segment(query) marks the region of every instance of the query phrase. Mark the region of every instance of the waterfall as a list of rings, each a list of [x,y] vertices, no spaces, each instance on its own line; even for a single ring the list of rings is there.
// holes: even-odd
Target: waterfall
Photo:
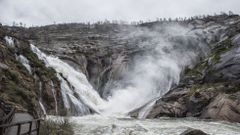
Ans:
[[[29,64],[29,60],[25,57],[22,55],[17,56],[16,54],[16,59],[27,69],[30,74],[32,74],[31,67]]]
[[[200,56],[204,57],[208,52],[208,46],[199,38],[192,33],[188,34],[190,29],[186,29],[176,26],[174,29],[171,25],[171,28],[166,28],[165,32],[160,32],[145,30],[132,31],[127,38],[145,37],[149,40],[138,43],[138,48],[145,47],[153,48],[152,50],[140,55],[135,56],[132,62],[133,66],[130,71],[127,72],[121,81],[119,81],[117,87],[111,89],[111,95],[107,97],[107,100],[102,99],[97,92],[90,84],[84,74],[80,71],[78,71],[63,61],[56,57],[47,55],[40,51],[38,48],[31,44],[31,49],[39,58],[45,62],[46,66],[54,68],[56,70],[58,79],[61,81],[61,92],[65,108],[73,114],[78,115],[85,115],[93,111],[100,114],[109,116],[124,116],[134,109],[142,107],[144,104],[149,103],[140,110],[139,118],[144,118],[148,113],[154,104],[156,100],[160,98],[171,89],[171,87],[178,84],[180,80],[180,76],[186,66],[194,66],[194,64]]]
[[[55,90],[53,81],[51,81],[51,84],[50,82],[52,89],[51,90],[54,98],[55,106],[55,111],[57,115],[58,113],[58,105],[56,95],[56,91]]]
[[[45,108],[43,104],[42,103],[42,83],[43,82],[39,81],[39,104],[43,112],[44,117],[47,113]]]
[[[12,37],[6,36],[4,38],[6,42],[8,47],[13,48],[15,47],[14,40]]]
[[[34,53],[39,57],[39,59],[43,60],[47,66],[54,68],[58,74],[57,76],[61,82],[61,90],[64,102],[65,107],[68,109],[73,109],[76,111],[77,115],[89,113],[90,112],[87,108],[91,109],[91,110],[96,112],[99,113],[98,107],[97,106],[104,103],[105,102],[93,88],[88,81],[85,75],[81,72],[77,71],[72,67],[58,58],[52,56],[48,56],[42,52],[36,47],[33,45],[31,45],[31,48]]]
[[[43,104],[42,103],[42,83],[43,82],[39,81],[39,104],[43,112],[44,117],[47,113],[45,108]]]
[[[149,103],[141,109],[138,115],[138,118],[141,119],[146,118],[147,115],[150,111],[153,106],[156,102],[156,100],[153,101]]]
[[[39,104],[43,112],[44,117],[47,113],[46,112],[46,110],[44,106],[40,100],[39,99]]]
[[[66,107],[68,111],[72,112],[77,115],[85,115],[90,113],[90,112],[89,108],[84,105],[78,98],[74,96],[74,92],[72,88],[69,85],[65,79],[63,79],[63,77],[59,74],[57,75],[59,79],[61,82],[61,92],[64,103],[65,109]]]
[[[188,29],[183,28],[179,26],[171,26],[170,28],[164,27],[165,29],[158,32],[157,29],[152,31],[148,29],[143,29],[133,30],[128,34],[126,38],[135,38],[139,37],[144,39],[148,39],[137,44],[137,47],[141,48],[154,48],[150,51],[147,51],[143,54],[138,55],[134,57],[133,64],[132,68],[126,73],[122,80],[118,83],[117,87],[113,88],[110,95],[107,99],[108,101],[100,107],[103,114],[112,116],[113,115],[126,115],[129,111],[134,110],[151,101],[152,103],[143,108],[140,112],[140,117],[145,117],[153,105],[154,103],[153,99],[159,99],[174,86],[178,85],[180,78],[181,74],[187,66],[193,66],[200,57],[204,57],[207,53],[208,48],[206,44],[199,38],[193,34],[188,34]]]

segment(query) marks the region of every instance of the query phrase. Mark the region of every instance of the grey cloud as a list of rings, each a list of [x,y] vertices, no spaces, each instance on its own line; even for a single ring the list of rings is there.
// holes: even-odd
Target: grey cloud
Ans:
[[[228,12],[230,10],[238,14],[240,13],[239,4],[240,6],[240,0],[0,0],[0,22],[11,25],[13,21],[25,23],[29,25],[33,24],[36,25],[41,25],[50,24],[54,22],[54,21],[59,23],[66,22],[93,22],[106,19],[113,20],[135,21],[142,20],[154,20],[159,17],[173,17],[171,18],[190,16],[204,14],[209,14],[218,13],[222,11]]]

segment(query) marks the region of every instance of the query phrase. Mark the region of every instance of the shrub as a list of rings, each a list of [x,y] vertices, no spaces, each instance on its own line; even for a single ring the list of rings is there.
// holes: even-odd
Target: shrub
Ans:
[[[46,120],[41,123],[40,131],[40,135],[72,135],[74,134],[72,126],[67,119],[63,119],[61,120]]]

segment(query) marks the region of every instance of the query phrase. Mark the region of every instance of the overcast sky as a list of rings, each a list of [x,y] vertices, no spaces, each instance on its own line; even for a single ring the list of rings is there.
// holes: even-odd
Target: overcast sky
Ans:
[[[109,20],[122,20],[130,22],[130,21],[147,20],[154,20],[161,17],[173,17],[171,18],[190,16],[202,14],[210,14],[219,13],[222,11],[228,12],[230,10],[238,14],[240,13],[240,0],[0,0],[0,23],[12,25],[13,21],[26,23],[28,25],[40,25],[51,24],[54,22],[60,23],[67,22],[95,22],[95,21],[108,19]]]

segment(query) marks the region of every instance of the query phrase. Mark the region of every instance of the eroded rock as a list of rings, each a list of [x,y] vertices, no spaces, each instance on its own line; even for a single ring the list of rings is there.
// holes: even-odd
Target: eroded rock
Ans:
[[[198,129],[194,129],[190,128],[191,129],[188,129],[179,135],[208,135],[208,134]]]
[[[237,93],[233,95],[221,94],[219,95],[205,108],[200,117],[206,119],[212,119],[225,120],[235,122],[240,122],[240,92]]]

